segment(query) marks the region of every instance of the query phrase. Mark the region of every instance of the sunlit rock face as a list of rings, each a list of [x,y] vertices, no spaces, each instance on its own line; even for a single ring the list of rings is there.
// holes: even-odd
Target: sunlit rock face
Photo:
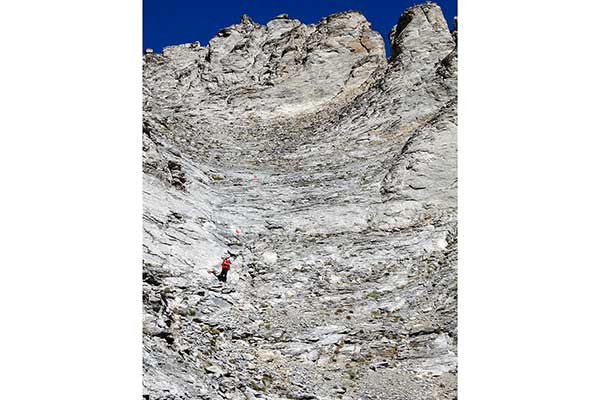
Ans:
[[[151,399],[439,399],[456,397],[456,283],[457,185],[456,152],[457,45],[437,5],[428,2],[405,10],[390,33],[391,57],[386,59],[383,39],[358,11],[333,14],[310,26],[281,14],[262,26],[243,15],[240,23],[221,30],[205,47],[196,42],[144,54],[143,168],[144,172],[144,254],[143,277],[144,393]],[[207,271],[219,267],[223,254],[233,261],[226,284]]]

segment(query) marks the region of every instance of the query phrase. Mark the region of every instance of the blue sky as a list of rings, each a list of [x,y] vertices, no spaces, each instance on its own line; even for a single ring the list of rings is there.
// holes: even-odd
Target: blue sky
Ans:
[[[396,23],[402,11],[417,2],[413,0],[286,0],[242,0],[212,1],[190,0],[143,0],[143,47],[160,51],[164,47],[169,45],[199,41],[203,46],[222,28],[239,22],[240,16],[246,12],[254,21],[264,24],[273,17],[282,13],[288,13],[291,18],[298,19],[304,23],[316,23],[323,17],[336,12],[352,9],[360,11],[372,23],[373,29],[381,33],[386,42],[386,49],[389,56],[389,46],[387,35],[392,26]],[[436,2],[442,7],[445,16],[452,28],[452,19],[457,13],[457,0],[441,0]]]

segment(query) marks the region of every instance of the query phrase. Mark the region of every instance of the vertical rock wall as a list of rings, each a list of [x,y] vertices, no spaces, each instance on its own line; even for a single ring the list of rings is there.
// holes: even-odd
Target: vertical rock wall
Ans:
[[[144,306],[144,393],[152,399],[412,399],[453,398],[456,394],[456,188],[457,182],[456,159],[456,44],[437,5],[428,2],[406,9],[390,32],[392,56],[386,61],[383,40],[359,12],[343,12],[326,17],[314,26],[280,15],[263,26],[242,15],[240,23],[222,30],[205,46],[196,43],[167,47],[162,52],[144,54],[144,251],[143,284]],[[225,284],[206,271],[219,263],[222,254],[230,254],[233,265]]]

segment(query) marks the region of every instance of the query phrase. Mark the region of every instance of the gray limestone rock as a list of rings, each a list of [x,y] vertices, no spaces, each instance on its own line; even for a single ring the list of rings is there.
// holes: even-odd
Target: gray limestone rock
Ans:
[[[389,34],[393,54],[386,60],[383,39],[360,13],[351,11],[331,15],[310,26],[282,14],[261,26],[245,14],[238,24],[222,29],[205,46],[197,42],[166,47],[162,52],[144,53],[143,89],[144,253],[143,276],[144,393],[152,399],[334,399],[427,399],[456,397],[457,119],[457,45],[437,4],[427,3],[407,8]],[[219,265],[223,254],[231,255],[232,266],[225,284],[207,272]]]

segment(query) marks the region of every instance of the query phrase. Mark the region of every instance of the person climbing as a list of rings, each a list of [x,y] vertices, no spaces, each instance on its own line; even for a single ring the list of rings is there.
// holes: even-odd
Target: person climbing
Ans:
[[[221,272],[217,275],[215,270],[209,271],[209,273],[215,274],[216,277],[219,281],[226,282],[227,278],[227,274],[230,268],[231,264],[231,263],[228,256],[223,256],[222,259],[223,260],[221,264]]]

